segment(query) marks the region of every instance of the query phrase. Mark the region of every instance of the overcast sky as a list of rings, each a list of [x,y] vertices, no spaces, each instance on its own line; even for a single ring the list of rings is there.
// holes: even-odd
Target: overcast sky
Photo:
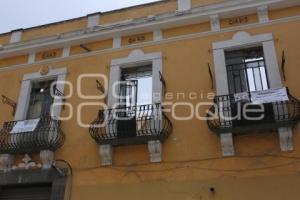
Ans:
[[[158,0],[0,0],[0,6],[1,10],[0,15],[0,33],[9,32],[9,31],[21,28],[26,28],[30,27],[54,22],[73,18],[88,15],[86,14],[102,11],[102,12],[130,6],[135,5],[157,1]]]

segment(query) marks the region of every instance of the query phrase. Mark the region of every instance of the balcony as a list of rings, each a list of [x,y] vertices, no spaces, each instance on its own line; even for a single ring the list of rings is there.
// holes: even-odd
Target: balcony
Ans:
[[[15,127],[18,121],[5,122],[3,127],[0,131],[0,154],[21,154],[38,153],[45,150],[55,151],[64,144],[65,136],[60,127],[61,123],[57,120],[53,120],[50,116],[48,117],[42,117],[38,122],[34,130],[32,131],[22,132],[16,133],[12,133],[13,128]]]
[[[270,131],[275,130],[282,127],[292,127],[296,125],[300,120],[300,101],[291,95],[287,94],[289,100],[285,101],[277,101],[270,103],[255,104],[250,102],[251,97],[252,93],[248,92],[243,101],[237,101],[234,94],[229,95],[217,96],[215,97],[214,102],[215,105],[210,108],[207,114],[207,123],[209,128],[214,132],[218,134],[227,133],[240,134],[248,132],[266,131]],[[243,112],[249,117],[244,117]],[[257,109],[263,109],[260,111]]]
[[[161,104],[155,104],[151,105],[145,105],[104,110],[99,111],[97,119],[91,123],[90,132],[93,139],[100,145],[109,145],[116,146],[136,144],[146,144],[150,141],[159,141],[163,142],[170,134],[172,130],[172,123],[168,118],[162,111]]]

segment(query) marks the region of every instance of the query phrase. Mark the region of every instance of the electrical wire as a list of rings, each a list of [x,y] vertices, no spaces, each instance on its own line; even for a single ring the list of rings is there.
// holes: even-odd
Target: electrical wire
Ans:
[[[207,171],[233,172],[240,172],[255,171],[271,169],[278,168],[291,165],[298,163],[300,163],[300,157],[292,156],[287,156],[272,154],[266,154],[262,155],[256,155],[240,156],[224,158],[225,157],[217,157],[202,159],[193,160],[171,161],[166,161],[159,164],[181,164],[183,163],[185,165],[179,166],[171,167],[163,169],[154,170],[140,169],[134,169],[134,168],[147,166],[151,164],[147,163],[143,163],[130,165],[115,165],[111,167],[107,167],[99,166],[87,168],[73,168],[76,170],[86,171],[87,170],[106,169],[110,169],[118,171],[133,172],[143,172],[147,173],[154,172],[152,173],[159,172],[173,171],[175,170],[187,168],[202,170]],[[296,161],[271,166],[254,168],[234,169],[209,168],[204,167],[192,166],[191,163],[221,160],[238,158],[242,159],[257,158],[268,158],[266,157],[277,158],[289,159],[298,160]]]

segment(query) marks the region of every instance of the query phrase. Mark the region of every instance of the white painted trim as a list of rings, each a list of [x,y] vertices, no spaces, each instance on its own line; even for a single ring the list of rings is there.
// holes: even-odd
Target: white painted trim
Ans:
[[[161,30],[155,30],[153,33],[153,41],[159,41],[163,40],[163,34]]]
[[[63,48],[63,52],[62,57],[64,58],[69,56],[70,54],[70,48],[71,50],[70,46],[65,47]]]
[[[119,49],[115,49],[111,48],[79,54],[73,55],[68,56],[70,57],[62,58],[56,58],[43,60],[35,62],[37,64],[52,64],[57,63],[63,61],[82,58],[87,57],[103,54],[115,52],[122,50],[131,50],[135,48],[141,48],[154,45],[172,43],[174,42],[205,37],[209,36],[240,31],[244,31],[249,30],[255,28],[270,26],[274,25],[279,24],[298,21],[300,20],[300,15],[296,16],[278,19],[270,21],[264,24],[258,23],[250,24],[222,29],[218,32],[213,32],[211,31],[195,33],[177,36],[169,38],[164,38],[160,41],[150,41],[142,43],[139,43],[128,46],[123,46]],[[19,65],[14,65],[0,68],[0,73],[14,70],[24,68],[31,67],[33,64],[17,64]]]
[[[121,48],[121,46],[122,38],[119,36],[115,36],[113,39],[113,48]]]
[[[260,24],[261,23],[265,23],[269,21],[269,13],[268,6],[264,5],[266,6],[262,6],[257,8],[257,12]]]
[[[229,91],[228,87],[226,66],[225,55],[225,50],[228,50],[242,48],[254,45],[262,45],[264,48],[268,77],[270,81],[270,88],[278,88],[282,87],[280,76],[279,69],[277,61],[273,38],[272,34],[265,34],[252,36],[246,32],[239,32],[234,35],[232,40],[222,41],[217,42],[213,43],[213,50],[215,67],[216,81],[217,95],[227,95]]]
[[[215,68],[216,79],[217,91],[217,95],[224,95],[228,94],[228,87],[225,56],[225,50],[237,49],[252,46],[259,46],[259,45],[263,46],[264,53],[266,65],[268,79],[270,88],[279,88],[283,86],[282,83],[279,69],[273,37],[271,33],[252,36],[248,33],[243,31],[237,33],[233,36],[232,40],[225,41],[221,41],[213,43],[213,49]]]
[[[252,36],[248,33],[243,31],[236,33],[232,39],[233,40],[221,41],[213,43],[213,49],[226,49],[239,48],[245,46],[262,43],[262,42],[269,41],[273,40],[273,37],[271,33],[259,35]]]
[[[104,166],[109,166],[113,164],[113,149],[111,145],[100,145],[99,148],[99,153],[101,160],[101,165]]]
[[[150,160],[151,163],[160,163],[162,160],[162,144],[158,139],[157,141],[153,140],[152,141],[148,141],[148,148]]]
[[[235,155],[234,145],[233,138],[233,134],[231,133],[224,133],[220,135],[220,139],[222,151],[222,155],[225,157],[230,157]]]
[[[282,152],[287,152],[292,151],[294,150],[293,141],[293,132],[292,128],[288,127],[281,127],[283,128],[279,128],[278,131],[280,143],[280,147]]]
[[[93,14],[95,15],[90,15],[86,18],[88,18],[87,28],[93,28],[95,26],[99,25],[100,19],[100,14]]]
[[[191,8],[191,0],[177,0],[177,10],[179,11],[183,11],[190,10]]]
[[[16,30],[18,31],[13,31],[11,34],[10,43],[13,43],[20,42],[22,39],[23,30]]]
[[[270,88],[279,88],[283,87],[277,57],[274,41],[271,33],[252,36],[246,32],[239,32],[234,35],[232,40],[224,41],[217,42],[213,43],[213,50],[215,66],[216,82],[217,91],[217,95],[228,95],[229,91],[227,79],[226,65],[225,54],[225,50],[228,50],[240,48],[252,46],[257,46],[261,45],[263,48],[266,66],[267,75]],[[278,129],[281,150],[285,152],[293,150],[293,133],[291,128],[284,127]],[[224,147],[223,142],[221,137],[222,148]]]
[[[211,15],[210,17],[211,31],[220,31],[221,29],[219,15]]]
[[[225,59],[225,54],[223,49],[217,49],[213,51],[214,60],[215,70],[216,87],[217,95],[227,95],[229,92],[228,84],[227,79],[227,75]]]
[[[35,61],[36,57],[36,53],[30,53],[28,57],[28,64],[33,64]]]
[[[113,96],[112,92],[113,84],[118,81],[120,81],[120,77],[121,69],[123,68],[136,67],[147,64],[152,64],[153,82],[153,93],[156,94],[160,94],[160,99],[153,95],[153,103],[160,103],[161,101],[162,89],[162,85],[159,76],[159,71],[162,72],[162,53],[160,52],[146,54],[141,50],[135,50],[130,53],[128,57],[123,58],[115,59],[111,61],[111,66],[109,82],[108,105],[111,109],[114,105],[118,103],[118,99]],[[115,92],[118,94],[118,91]]]
[[[238,15],[246,11],[253,10],[255,7],[255,12],[257,12],[256,8],[262,6],[267,5],[271,8],[280,8],[298,5],[300,4],[300,0],[292,0],[288,1],[282,0],[254,0],[246,2],[240,1],[225,1],[219,4],[213,4],[201,7],[197,7],[193,9],[187,14],[178,16],[176,13],[170,13],[162,15],[153,21],[137,19],[132,21],[130,24],[122,26],[105,27],[105,25],[95,28],[94,31],[84,31],[61,34],[59,38],[54,36],[25,42],[21,42],[14,44],[10,44],[3,46],[3,50],[0,53],[0,58],[11,56],[26,54],[29,51],[38,51],[49,49],[59,48],[63,46],[76,45],[86,42],[91,42],[108,39],[113,35],[119,34],[124,35],[129,35],[152,31],[158,29],[163,29],[182,26],[190,24],[193,24],[207,21],[208,17],[215,14],[224,15],[222,14]]]
[[[262,42],[263,46],[264,53],[266,65],[268,81],[269,81],[269,87],[272,88],[279,88],[283,87],[283,84],[281,78],[278,62],[274,41],[273,39],[271,40],[267,40]]]
[[[242,48],[250,46],[259,46],[259,45],[263,46],[264,53],[269,83],[269,88],[279,88],[283,86],[282,83],[279,69],[273,37],[271,33],[252,36],[246,32],[239,32],[234,35],[232,40],[217,42],[213,43],[215,68],[216,77],[217,93],[219,95],[224,95],[228,94],[228,87],[225,56],[225,50],[228,50]]]
[[[15,121],[22,120],[26,118],[27,111],[30,99],[30,95],[32,86],[32,82],[37,81],[53,79],[55,79],[60,82],[64,81],[66,80],[67,68],[62,68],[58,69],[50,69],[49,73],[48,74],[43,76],[38,71],[37,73],[25,74],[23,77],[20,93],[18,101],[18,104],[15,116]],[[53,111],[53,115],[54,117],[58,117],[60,116],[61,108],[57,105]],[[57,84],[57,89],[63,93],[64,91],[64,84]],[[61,99],[55,98],[53,103],[61,103]]]

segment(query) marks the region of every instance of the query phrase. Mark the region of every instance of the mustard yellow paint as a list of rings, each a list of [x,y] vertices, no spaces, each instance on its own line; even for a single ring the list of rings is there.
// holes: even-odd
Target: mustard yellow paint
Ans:
[[[80,18],[80,19],[69,21],[58,23],[56,24],[43,27],[38,27],[30,29],[25,29],[22,36],[22,40],[24,41],[41,38],[44,37],[55,36],[55,35],[67,32],[71,32],[77,30],[85,29],[87,25],[87,18]]]
[[[206,23],[195,24],[182,27],[180,27],[168,29],[163,30],[163,37],[166,38],[176,37],[177,36],[189,34],[202,32],[206,32],[210,30],[210,23],[208,22],[204,22]]]
[[[62,57],[63,49],[52,49],[54,50],[49,50],[36,53],[36,57],[35,61],[39,61],[53,58],[57,58]],[[49,58],[45,57],[47,54],[52,54],[56,56]]]
[[[115,23],[121,20],[126,20],[139,18],[146,17],[150,15],[156,15],[169,12],[174,12],[177,8],[177,0],[168,0],[164,1],[161,1],[161,2],[146,6],[140,6],[132,8],[127,9],[123,9],[118,11],[104,13],[101,17],[100,23],[103,24]]]
[[[153,33],[143,33],[135,35],[134,35],[122,37],[122,40],[121,45],[123,46],[128,45],[135,44],[143,42],[146,42],[153,41]],[[139,41],[138,42],[138,38],[143,38],[143,40]],[[134,41],[136,42],[133,42]]]
[[[250,24],[258,23],[258,18],[257,14],[251,14],[253,15],[248,15],[236,17],[223,19],[220,20],[220,24],[221,28],[226,28],[238,26]],[[242,18],[243,20],[243,22],[242,23],[238,23],[230,24],[230,21],[235,19],[238,18]],[[245,16],[247,19],[247,21],[244,20]]]
[[[114,148],[113,167],[101,167],[97,144],[90,136],[87,128],[82,128],[77,125],[76,113],[71,120],[62,122],[62,128],[66,135],[65,145],[55,153],[55,159],[64,159],[71,163],[74,172],[72,194],[72,200],[121,199],[185,199],[189,200],[198,199],[236,200],[245,199],[273,199],[277,200],[286,199],[297,200],[300,195],[298,188],[300,181],[299,177],[300,161],[300,129],[293,129],[295,150],[290,153],[281,153],[277,133],[254,133],[234,138],[236,156],[232,158],[222,158],[219,138],[208,129],[206,122],[195,119],[188,121],[176,121],[170,117],[173,124],[173,132],[163,145],[163,162],[159,164],[150,164],[148,150],[146,145],[137,145]],[[185,93],[185,98],[174,98],[168,101],[175,102],[185,100],[190,102],[194,105],[207,100],[207,93],[213,93],[207,67],[208,62],[214,70],[213,56],[211,52],[212,42],[230,40],[237,31],[230,31],[225,33],[218,33],[206,36],[169,42],[146,44],[139,48],[146,53],[163,52],[163,74],[167,84],[167,92],[178,93]],[[300,47],[297,43],[300,33],[300,20],[270,25],[244,30],[252,35],[272,33],[275,39],[278,62],[280,64],[282,50],[286,55],[286,72],[287,80],[284,84],[296,98],[300,99],[299,81],[300,65]],[[53,69],[65,67],[68,69],[67,79],[76,87],[78,75],[88,73],[99,73],[109,76],[111,59],[127,57],[136,47],[128,47],[123,43],[123,48],[60,60],[50,63]],[[37,72],[45,65],[36,63],[28,66],[8,71],[0,71],[0,94],[4,94],[16,101],[19,95],[21,83],[24,74]],[[169,38],[209,30],[210,24],[206,23],[171,29],[163,31],[164,37]],[[95,79],[87,79],[82,82],[83,93],[87,95],[96,95],[100,93],[96,88]],[[99,106],[83,108],[83,121],[89,123],[96,118]],[[13,119],[10,106],[0,104],[0,124]],[[108,40],[85,45],[93,50],[112,47],[112,40]],[[76,89],[73,96],[66,101],[73,105],[75,114],[79,104],[87,101],[79,98]],[[178,108],[177,114],[185,117],[189,111],[185,108]],[[10,61],[0,61],[13,66],[20,58],[10,58]],[[71,55],[83,53],[78,47],[72,47]],[[198,98],[194,100],[187,98],[190,92],[198,93]],[[70,111],[66,108],[62,112],[62,116],[67,116]],[[254,24],[257,19],[254,15],[249,17]],[[205,109],[201,108],[200,114],[205,116]],[[91,102],[103,102],[103,100],[87,100]],[[70,88],[66,87],[65,94],[70,93]],[[215,193],[210,192],[211,187],[215,188]],[[38,155],[33,155],[34,159],[39,160]],[[286,8],[285,14],[290,13]]]
[[[292,7],[288,9],[288,12],[287,9],[282,9],[274,10],[270,11],[269,16],[270,19],[273,20],[282,18],[286,17],[290,17],[299,15],[300,11],[300,6],[294,6],[296,7]]]
[[[3,67],[14,66],[12,65],[26,64],[28,60],[28,56],[27,55],[23,55],[21,56],[8,58],[0,59],[0,68]]]
[[[83,44],[83,45],[93,51],[95,51],[107,49],[112,48],[112,46],[113,40],[111,39],[107,40],[101,41],[91,43]],[[72,46],[71,49],[70,53],[71,55],[80,54],[87,52],[87,51],[83,49],[83,48],[78,45],[79,46]]]
[[[202,6],[208,5],[211,4],[215,4],[220,3],[225,1],[223,0],[191,0],[191,3],[193,7]]]
[[[9,43],[10,39],[10,34],[2,34],[4,35],[0,35],[0,45],[4,45]]]

